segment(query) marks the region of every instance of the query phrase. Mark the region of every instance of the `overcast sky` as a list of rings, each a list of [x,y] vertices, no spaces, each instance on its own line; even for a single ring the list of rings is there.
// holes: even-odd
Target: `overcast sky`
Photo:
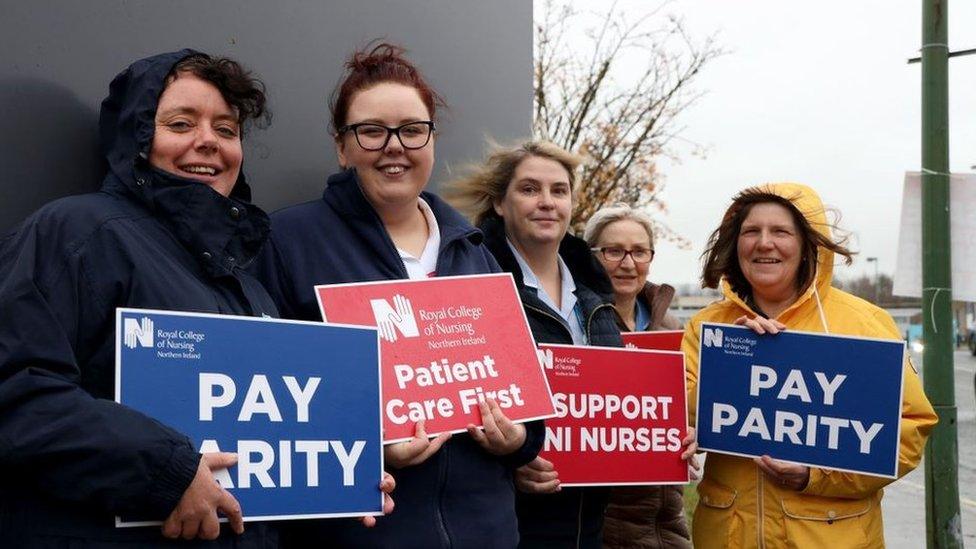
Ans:
[[[907,58],[917,56],[921,40],[921,2],[898,0],[823,0],[816,2],[690,0],[670,2],[662,12],[684,17],[687,29],[698,38],[716,32],[719,44],[730,53],[709,63],[694,86],[708,93],[680,117],[684,137],[708,148],[706,158],[693,157],[685,150],[680,164],[662,163],[666,179],[664,197],[671,212],[664,221],[693,243],[687,252],[667,243],[659,244],[650,279],[673,284],[695,282],[700,273],[699,256],[709,233],[716,227],[733,194],[744,187],[764,182],[792,180],[814,186],[828,206],[836,207],[842,214],[841,227],[854,233],[853,247],[860,252],[851,268],[838,268],[839,276],[850,277],[875,271],[865,257],[878,257],[881,272],[891,273],[895,265],[904,171],[920,168],[920,64],[907,65]],[[953,172],[968,172],[976,162],[976,55],[950,59],[950,161]],[[976,1],[949,1],[949,45],[951,50],[976,48]],[[618,7],[636,15],[653,5],[649,0],[619,1]],[[579,9],[605,10],[606,2],[577,2]]]

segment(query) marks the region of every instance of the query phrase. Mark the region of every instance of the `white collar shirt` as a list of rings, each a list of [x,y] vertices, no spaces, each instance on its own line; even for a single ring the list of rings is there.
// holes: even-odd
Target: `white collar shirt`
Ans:
[[[524,286],[535,289],[538,298],[562,318],[569,329],[574,345],[586,345],[587,341],[582,322],[582,316],[577,309],[576,285],[570,271],[561,257],[557,255],[561,281],[561,301],[562,307],[557,307],[555,303],[542,287],[537,277],[528,264],[509,239],[505,240],[513,253],[522,273]]]
[[[409,253],[399,248],[397,250],[407,272],[409,280],[419,280],[436,276],[437,258],[441,240],[438,223],[429,205],[422,198],[418,198],[418,205],[426,220],[429,234],[426,244],[419,258],[415,257]]]

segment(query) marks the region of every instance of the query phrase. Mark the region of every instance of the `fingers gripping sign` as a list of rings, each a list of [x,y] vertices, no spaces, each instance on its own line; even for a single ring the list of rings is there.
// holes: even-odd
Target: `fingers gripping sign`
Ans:
[[[379,485],[379,489],[383,492],[383,514],[388,515],[394,511],[394,501],[390,495],[396,486],[394,477],[388,473],[384,472],[383,477]],[[362,524],[368,528],[375,526],[376,522],[376,517],[370,516],[365,516],[361,518]]]
[[[233,531],[237,534],[242,534],[244,530],[242,511],[240,505],[234,497],[217,483],[212,471],[224,469],[237,463],[237,455],[232,453],[209,453],[202,455],[196,474],[191,483],[176,506],[162,526],[162,533],[165,537],[173,539],[178,538],[189,540],[198,538],[208,540],[216,539],[220,532],[218,512],[226,516]]]
[[[384,448],[384,460],[394,468],[401,468],[421,463],[437,452],[450,437],[451,433],[442,433],[431,439],[427,435],[424,425],[424,421],[417,421],[415,435],[410,441],[391,444]]]
[[[760,335],[768,333],[774,335],[786,329],[786,325],[774,319],[768,319],[761,316],[757,316],[753,318],[743,315],[735,320],[734,324],[748,327]]]
[[[807,485],[809,481],[809,467],[785,461],[776,460],[767,455],[753,459],[757,465],[769,478],[772,482],[786,489],[798,491],[803,490]]]
[[[497,402],[493,399],[489,398],[479,402],[479,408],[481,413],[483,427],[480,428],[470,423],[467,427],[468,432],[473,439],[487,451],[494,455],[505,455],[510,454],[521,448],[526,438],[526,433],[524,425],[514,423],[505,416]]]
[[[558,473],[551,462],[541,457],[536,457],[533,461],[517,469],[515,476],[515,483],[517,488],[521,491],[527,493],[550,493],[557,492],[561,490],[560,482],[558,478]]]
[[[694,427],[688,427],[687,436],[681,441],[682,449],[681,459],[685,461],[689,467],[689,474],[692,480],[696,480],[700,479],[700,465],[695,454],[698,452],[698,448],[696,431]]]

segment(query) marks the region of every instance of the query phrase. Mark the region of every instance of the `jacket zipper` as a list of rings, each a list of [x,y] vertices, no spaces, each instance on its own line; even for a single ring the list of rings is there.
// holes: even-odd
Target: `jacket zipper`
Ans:
[[[561,327],[563,327],[571,341],[572,339],[572,333],[566,326],[563,321],[548,312],[533,306],[523,303],[524,307],[555,320]],[[611,305],[604,303],[594,308],[589,314],[587,319],[586,332],[587,344],[589,344],[591,337],[591,327],[594,316],[601,309],[607,307],[613,307]]]
[[[583,490],[580,490],[580,495],[578,512],[577,523],[577,530],[576,549],[578,549],[581,547],[582,525],[582,520],[583,504],[584,494]]]
[[[450,447],[446,444],[438,451],[441,461],[439,469],[439,484],[438,495],[435,507],[437,527],[443,543],[443,547],[450,548],[452,545],[447,529],[442,509],[443,496],[446,486],[446,481],[449,453]]]
[[[564,329],[569,337],[569,340],[572,341],[572,333],[562,320],[544,310],[538,308],[531,305],[525,304],[522,305],[526,308],[548,317],[556,321],[558,325]],[[589,338],[589,334],[587,333],[587,338]]]
[[[765,548],[764,537],[764,476],[761,469],[757,465],[756,469],[758,477],[757,509],[758,513],[757,515],[758,523],[757,533],[758,539],[758,547],[761,549]]]
[[[594,317],[597,312],[601,309],[606,307],[613,308],[613,306],[604,302],[603,304],[599,305],[593,309],[588,317],[587,321],[586,332],[588,343],[590,342],[591,326]]]

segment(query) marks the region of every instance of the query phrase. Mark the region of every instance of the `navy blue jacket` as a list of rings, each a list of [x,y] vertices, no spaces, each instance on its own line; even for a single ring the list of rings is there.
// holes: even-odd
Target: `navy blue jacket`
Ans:
[[[543,427],[541,422],[528,423],[526,444],[514,454],[500,458],[487,453],[466,434],[457,434],[424,463],[395,471],[397,486],[393,496],[397,507],[391,515],[379,519],[376,527],[367,531],[349,521],[314,524],[302,539],[317,539],[345,546],[368,547],[514,547],[518,540],[511,470],[534,459],[542,445]],[[313,288],[317,284],[403,279],[408,276],[398,253],[379,217],[362,192],[353,169],[330,176],[322,198],[272,213],[272,237],[255,265],[260,279],[264,282],[284,317],[306,320],[321,320]],[[436,274],[446,276],[499,272],[497,264],[482,244],[483,235],[436,195],[425,192],[420,195],[429,204],[439,226],[441,238]]]
[[[602,539],[603,514],[609,498],[609,487],[565,488],[555,494],[517,494],[517,510],[522,548],[600,548]],[[575,293],[585,324],[585,332],[589,345],[617,347],[623,346],[612,302],[612,285],[603,268],[595,258],[586,243],[578,238],[567,234],[560,243],[559,253],[573,276],[576,287]],[[564,344],[573,345],[572,336],[564,319],[541,300],[534,289],[525,286],[522,272],[513,253],[507,244],[502,219],[490,216],[480,227],[485,235],[485,244],[493,254],[504,271],[512,273],[536,343]]]
[[[193,52],[184,50],[137,61],[113,81],[99,117],[102,143],[110,168],[100,192],[61,199],[44,206],[0,241],[0,544],[7,547],[153,547],[161,545],[263,547],[276,544],[276,533],[266,525],[250,524],[240,539],[225,529],[218,541],[183,544],[163,540],[158,527],[115,529],[113,515],[128,512],[166,518],[196,473],[200,457],[186,436],[114,401],[115,307],[132,307],[249,315],[276,315],[274,304],[258,282],[241,270],[256,254],[269,232],[267,216],[249,203],[249,190],[241,175],[230,199],[204,185],[153,169],[146,160],[153,135],[156,103],[172,65]]]

